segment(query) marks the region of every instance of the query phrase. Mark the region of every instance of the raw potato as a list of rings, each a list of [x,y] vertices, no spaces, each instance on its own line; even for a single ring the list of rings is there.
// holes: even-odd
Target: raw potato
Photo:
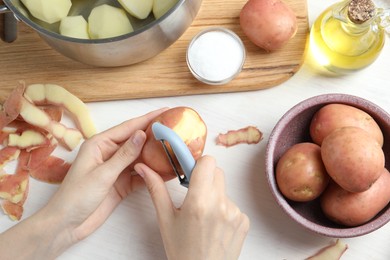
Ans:
[[[88,26],[88,24],[84,17],[80,15],[78,16],[68,16],[62,19],[61,20],[60,24],[59,29],[60,34],[69,37],[81,39],[89,39]]]
[[[362,192],[370,188],[373,183],[378,179],[385,164],[385,159],[383,150],[376,140],[368,133],[363,129],[356,127],[339,128],[330,133],[323,141],[321,148],[321,156],[326,169],[331,178],[343,188],[348,191],[353,192]]]
[[[327,186],[330,179],[321,160],[321,149],[318,145],[307,142],[305,143],[300,143],[293,146],[284,153],[277,163],[276,172],[276,180],[279,188],[283,195],[290,200],[304,202],[313,200],[320,196]]]
[[[88,18],[89,30],[89,34],[91,39],[101,39],[114,37],[122,35],[133,32],[133,28],[124,10],[105,4],[103,4],[92,9],[92,10]]]
[[[147,139],[140,156],[141,161],[160,174],[167,176],[176,176],[160,141],[156,140],[151,129],[151,125],[155,122],[159,122],[168,127],[178,134],[187,146],[196,161],[202,155],[205,145],[207,133],[207,129],[205,123],[197,112],[191,108],[187,107],[175,107],[166,111],[156,118],[153,121],[148,127],[146,131]],[[178,162],[175,163],[178,167]]]
[[[323,107],[315,113],[311,122],[310,127],[310,133],[311,137],[315,143],[321,145],[323,140],[329,133],[338,128],[349,126],[359,127],[365,130],[373,136],[378,142],[382,147],[384,139],[383,134],[379,126],[371,116],[362,110],[355,107],[343,104],[330,104]]]
[[[358,193],[352,193],[345,190],[335,183],[331,182],[321,197],[321,208],[327,217],[337,223],[349,226],[355,226],[363,224],[370,220],[385,207],[390,201],[390,174],[387,169],[383,168],[380,173],[381,173],[379,178],[367,191]]]
[[[21,0],[22,2],[33,16],[38,19],[42,21],[46,22],[50,24],[58,22],[63,18],[67,16],[72,5],[71,0],[48,0],[50,1],[44,0]]]
[[[273,51],[282,48],[296,33],[298,28],[296,16],[292,9],[283,2],[279,0],[249,0],[242,9],[240,13],[240,25],[245,35],[256,45],[268,51]]]
[[[153,9],[152,9],[155,19],[159,19],[161,17],[173,7],[178,1],[179,0],[154,0],[153,7]]]
[[[153,6],[153,0],[118,0],[118,1],[122,6],[125,10],[135,17],[139,19],[143,19],[147,18],[152,10]]]

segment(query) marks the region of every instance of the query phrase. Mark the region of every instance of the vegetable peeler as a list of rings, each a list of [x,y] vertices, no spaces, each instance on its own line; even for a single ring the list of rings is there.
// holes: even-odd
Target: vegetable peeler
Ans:
[[[152,124],[152,131],[155,137],[155,139],[161,141],[165,152],[166,153],[175,173],[179,179],[181,185],[188,188],[189,182],[191,177],[192,171],[195,165],[195,160],[192,155],[187,146],[182,140],[176,132],[162,124],[157,122]],[[181,174],[179,167],[176,166],[175,162],[174,157],[176,157],[182,170],[184,175]],[[172,155],[166,144],[167,142],[172,149],[173,153]]]

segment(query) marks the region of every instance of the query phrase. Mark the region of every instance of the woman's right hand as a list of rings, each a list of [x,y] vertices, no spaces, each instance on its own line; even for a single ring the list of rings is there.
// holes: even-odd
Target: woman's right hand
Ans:
[[[209,156],[204,156],[198,160],[192,174],[188,192],[181,207],[177,208],[174,206],[164,182],[158,174],[144,164],[137,164],[134,169],[143,177],[156,209],[161,234],[168,259],[238,259],[244,241],[248,232],[250,224],[248,217],[227,197],[225,190],[224,174],[222,170],[217,167],[215,159]]]

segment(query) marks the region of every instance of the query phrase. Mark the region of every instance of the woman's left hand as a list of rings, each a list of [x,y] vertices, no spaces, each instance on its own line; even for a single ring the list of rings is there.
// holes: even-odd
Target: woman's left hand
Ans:
[[[144,131],[154,118],[166,109],[160,109],[130,120],[94,136],[83,143],[70,169],[58,190],[44,207],[32,216],[25,219],[0,235],[0,251],[3,259],[51,259],[55,258],[71,246],[89,235],[102,225],[119,203],[133,191],[145,185],[143,179],[137,174],[132,174],[134,161],[138,158],[147,136]]]
[[[69,171],[58,191],[49,202],[45,209],[56,214],[62,214],[64,223],[65,221],[72,229],[72,235],[76,242],[84,238],[93,232],[103,223],[116,207],[128,194],[137,189],[144,186],[144,182],[140,176],[136,174],[131,174],[132,169],[128,166],[137,159],[141,151],[146,138],[145,132],[143,132],[153,119],[164,110],[157,110],[140,117],[125,122],[106,131],[96,135],[83,143],[78,154]]]

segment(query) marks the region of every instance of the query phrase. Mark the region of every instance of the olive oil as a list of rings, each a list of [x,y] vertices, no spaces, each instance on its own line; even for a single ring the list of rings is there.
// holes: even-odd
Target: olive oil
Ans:
[[[374,62],[380,53],[385,43],[385,33],[383,28],[377,24],[374,14],[366,20],[360,21],[353,20],[350,5],[353,1],[357,2],[360,0],[347,0],[329,7],[318,17],[311,28],[310,37],[310,53],[317,64],[332,72],[341,73],[346,73],[355,71],[366,67]],[[374,8],[371,12],[375,12]]]

